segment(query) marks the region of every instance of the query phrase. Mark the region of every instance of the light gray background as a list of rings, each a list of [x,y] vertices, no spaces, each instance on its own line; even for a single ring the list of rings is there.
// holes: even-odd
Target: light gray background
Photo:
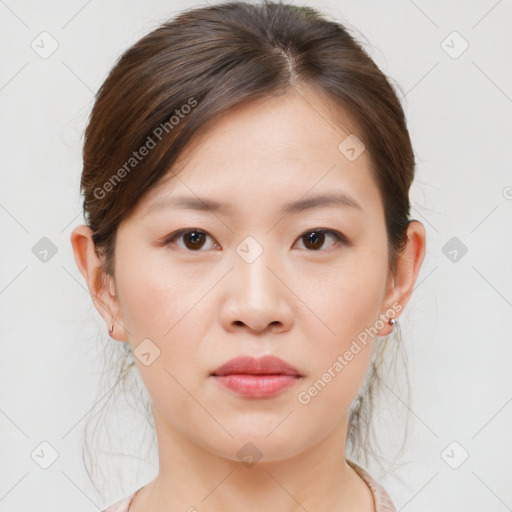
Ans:
[[[512,382],[511,378],[512,248],[512,2],[507,0],[451,1],[311,1],[305,2],[349,24],[383,71],[400,87],[417,158],[417,176],[412,190],[413,216],[423,222],[427,231],[427,254],[412,299],[400,321],[409,357],[412,391],[412,439],[403,466],[393,475],[377,475],[400,511],[512,511]],[[95,311],[74,261],[68,235],[82,221],[79,192],[82,134],[96,92],[119,55],[135,41],[183,8],[202,5],[185,1],[83,0],[45,2],[0,0],[0,45],[3,60],[0,68],[1,150],[0,227],[2,232],[0,278],[1,340],[1,375],[0,416],[1,440],[0,510],[10,512],[36,510],[40,512],[93,511],[138,488],[153,475],[135,476],[130,463],[122,484],[113,475],[111,492],[101,504],[88,482],[81,461],[83,416],[95,405],[98,362],[94,347],[96,335],[106,336],[106,328]],[[44,236],[54,243],[58,252],[43,263],[32,250]],[[42,469],[31,456],[35,449],[43,460],[50,452],[41,442],[48,442],[60,455],[48,469]],[[49,48],[50,40],[40,41],[44,30],[59,44],[53,55],[43,59],[30,45]],[[387,382],[396,397],[397,411],[403,408],[401,389]],[[465,39],[470,47],[458,56]],[[459,244],[456,260],[453,250],[452,243]],[[468,248],[463,256],[460,244]]]

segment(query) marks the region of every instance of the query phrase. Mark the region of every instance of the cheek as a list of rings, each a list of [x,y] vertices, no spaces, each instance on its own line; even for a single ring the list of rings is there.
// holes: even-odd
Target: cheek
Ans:
[[[310,322],[315,322],[321,333],[320,342],[324,354],[335,352],[343,349],[353,339],[366,329],[373,325],[378,318],[386,282],[386,272],[385,261],[380,263],[380,257],[359,253],[353,257],[344,259],[342,265],[335,269],[331,268],[325,274],[319,273],[314,276],[308,275],[308,280],[301,283],[300,297],[304,298],[304,302],[313,313],[302,318],[311,318]],[[312,323],[308,329],[312,330]]]
[[[308,293],[307,305],[317,314],[304,316],[307,326],[303,328],[309,333],[308,338],[313,341],[309,347],[311,368],[307,381],[300,389],[304,392],[303,399],[297,399],[312,414],[329,414],[339,419],[347,410],[357,393],[362,383],[372,356],[375,332],[372,328],[378,320],[386,277],[386,259],[380,264],[381,256],[377,256],[369,251],[366,255],[361,253],[353,260],[347,258],[335,272],[330,271],[328,276],[317,276],[314,292],[304,289],[303,294]]]
[[[186,314],[200,299],[199,276],[176,265],[170,265],[168,260],[164,257],[165,249],[144,251],[135,249],[126,246],[121,249],[130,257],[122,257],[116,265],[116,275],[123,318],[135,343],[140,337],[154,337],[158,339],[165,340],[171,336],[175,328]]]
[[[208,307],[208,300],[201,300],[214,281],[211,276],[202,276],[172,267],[147,255],[137,254],[134,250],[130,255],[130,259],[126,258],[116,267],[116,272],[121,309],[124,323],[129,332],[129,339],[132,350],[137,357],[143,351],[149,354],[150,364],[146,365],[136,357],[136,362],[142,378],[150,393],[157,400],[163,389],[181,396],[178,381],[187,386],[191,386],[194,373],[189,368],[201,369],[205,362],[200,360],[202,347],[200,342],[206,337],[205,330],[211,320],[208,315],[212,313]]]
[[[352,356],[352,360],[342,363],[337,360],[338,353],[329,358],[329,364],[323,366],[321,371],[311,376],[298,391],[296,398],[297,408],[296,422],[299,417],[298,426],[308,438],[310,443],[314,443],[320,437],[326,436],[335,426],[348,420],[349,409],[360,388],[366,373],[371,356],[372,344],[370,343]]]
[[[297,393],[297,400],[305,415],[311,417],[316,416],[324,418],[326,425],[332,425],[343,419],[358,392],[366,374],[371,359],[374,343],[373,335],[370,328],[378,318],[380,287],[377,280],[365,278],[359,274],[353,274],[353,280],[340,279],[337,283],[330,282],[328,289],[324,289],[324,294],[316,296],[314,306],[321,315],[324,327],[315,316],[307,328],[311,342],[307,349],[309,353],[310,371],[306,380]],[[318,335],[320,327],[322,335]]]

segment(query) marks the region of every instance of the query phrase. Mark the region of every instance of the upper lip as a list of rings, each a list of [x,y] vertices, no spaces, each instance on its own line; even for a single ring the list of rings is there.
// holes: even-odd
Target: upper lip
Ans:
[[[255,358],[250,356],[242,356],[236,357],[228,361],[215,370],[211,375],[220,376],[231,374],[246,374],[263,375],[276,374],[301,376],[300,372],[283,360],[277,357],[271,355],[267,355],[259,358]]]

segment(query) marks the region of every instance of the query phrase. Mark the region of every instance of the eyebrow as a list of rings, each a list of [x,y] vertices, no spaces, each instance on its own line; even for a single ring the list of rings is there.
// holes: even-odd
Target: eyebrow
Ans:
[[[349,207],[363,211],[362,206],[351,196],[341,190],[337,192],[326,193],[286,203],[281,210],[281,214],[292,213],[297,213],[316,208],[323,207]],[[211,199],[188,196],[176,196],[158,201],[148,208],[147,212],[168,208],[186,209],[190,210],[219,212],[230,211],[234,208],[231,204],[224,203]]]

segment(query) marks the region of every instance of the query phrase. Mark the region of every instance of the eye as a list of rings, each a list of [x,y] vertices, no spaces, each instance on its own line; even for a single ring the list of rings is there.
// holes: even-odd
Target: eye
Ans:
[[[207,238],[214,239],[204,231],[199,229],[183,229],[171,234],[163,243],[163,245],[175,244],[177,240],[183,240],[185,246],[178,244],[180,248],[191,252],[200,252],[204,247]],[[345,245],[349,245],[349,242],[343,234],[333,230],[319,228],[318,229],[310,230],[301,235],[299,239],[310,252],[318,252],[325,242],[326,235],[330,235],[335,241],[330,247],[337,241]],[[213,245],[218,248],[221,246],[215,241]],[[213,248],[211,245],[204,250]]]
[[[329,235],[337,241],[345,245],[348,245],[348,240],[340,233],[336,231],[325,229],[315,229],[307,232],[302,235],[299,240],[303,241],[305,247],[312,249],[308,252],[317,252],[323,245],[325,241],[326,235]]]
[[[185,247],[180,246],[180,248],[194,252],[201,252],[200,249],[204,246],[206,237],[210,237],[206,232],[199,229],[184,229],[174,233],[164,241],[164,246],[175,242],[176,239],[184,240]]]

